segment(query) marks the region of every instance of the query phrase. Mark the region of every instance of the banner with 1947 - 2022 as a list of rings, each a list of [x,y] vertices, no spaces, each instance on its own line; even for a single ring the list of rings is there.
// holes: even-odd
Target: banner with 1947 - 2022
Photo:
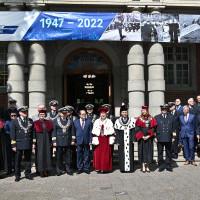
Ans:
[[[36,41],[59,40],[93,40],[116,41],[135,41],[154,42],[193,43],[200,43],[200,15],[178,14],[158,14],[144,13],[140,14],[134,13],[90,13],[68,12],[41,12],[15,11],[11,12],[3,11],[0,14],[0,41]]]

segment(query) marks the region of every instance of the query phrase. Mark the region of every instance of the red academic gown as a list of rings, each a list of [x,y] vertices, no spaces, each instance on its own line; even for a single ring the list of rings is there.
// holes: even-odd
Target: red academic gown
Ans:
[[[101,133],[99,137],[98,135],[99,143],[99,144],[96,148],[94,152],[93,165],[93,167],[96,169],[94,170],[107,171],[112,171],[112,162],[111,147],[109,143],[109,137],[112,135],[106,136],[102,136]],[[103,124],[101,129],[104,130],[104,126]]]

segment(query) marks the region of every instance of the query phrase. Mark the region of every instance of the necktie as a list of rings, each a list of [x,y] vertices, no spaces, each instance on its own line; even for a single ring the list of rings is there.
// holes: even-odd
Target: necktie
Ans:
[[[185,122],[186,124],[187,122],[187,116],[186,114],[184,118]]]
[[[83,131],[84,128],[84,120],[82,120],[82,124],[81,127]]]

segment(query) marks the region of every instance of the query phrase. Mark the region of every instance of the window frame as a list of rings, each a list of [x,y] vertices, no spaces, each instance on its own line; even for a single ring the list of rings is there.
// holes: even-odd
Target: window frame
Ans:
[[[173,61],[166,61],[165,59],[164,69],[166,70],[166,65],[171,63],[172,65],[173,63],[173,74],[174,84],[165,84],[166,90],[177,91],[177,90],[180,91],[185,90],[183,91],[196,90],[196,51],[196,45],[194,44],[167,44],[163,45],[163,48],[168,47],[173,47]],[[180,64],[185,64],[187,63],[188,65],[188,78],[189,84],[187,85],[182,83],[181,85],[177,85],[177,66],[175,65]],[[177,47],[182,47],[180,48],[187,47],[188,49],[188,61],[177,61],[174,57],[176,57],[176,53],[175,55],[174,52],[175,52]],[[164,71],[165,74],[167,72],[165,71]],[[165,78],[167,77],[165,76],[164,76]],[[183,69],[182,72],[184,71]],[[182,78],[183,80],[183,75]],[[165,55],[165,52],[164,53]]]
[[[4,67],[4,80],[3,78],[4,82],[5,85],[1,86],[0,84],[0,89],[2,90],[6,90],[7,88],[7,79],[5,79],[5,72],[9,73],[8,72],[7,63],[7,52],[8,50],[6,45],[0,45],[0,49],[3,48],[4,50],[5,59],[4,60],[0,60],[0,65],[3,65]],[[7,76],[8,78],[8,75]]]

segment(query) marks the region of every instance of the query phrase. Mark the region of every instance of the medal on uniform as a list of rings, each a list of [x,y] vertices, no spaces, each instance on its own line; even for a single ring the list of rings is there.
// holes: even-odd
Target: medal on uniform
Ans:
[[[17,121],[18,119],[18,123],[20,127],[20,128],[24,130],[25,134],[27,134],[30,127],[31,129],[32,125],[32,123],[31,125],[29,118],[28,120],[28,124],[26,128],[23,126],[18,116]]]
[[[59,117],[58,119],[57,117],[57,121],[58,125],[62,128],[63,133],[66,133],[68,128],[69,128],[71,124],[71,120],[68,120],[67,124],[65,126],[63,125],[62,124]]]

